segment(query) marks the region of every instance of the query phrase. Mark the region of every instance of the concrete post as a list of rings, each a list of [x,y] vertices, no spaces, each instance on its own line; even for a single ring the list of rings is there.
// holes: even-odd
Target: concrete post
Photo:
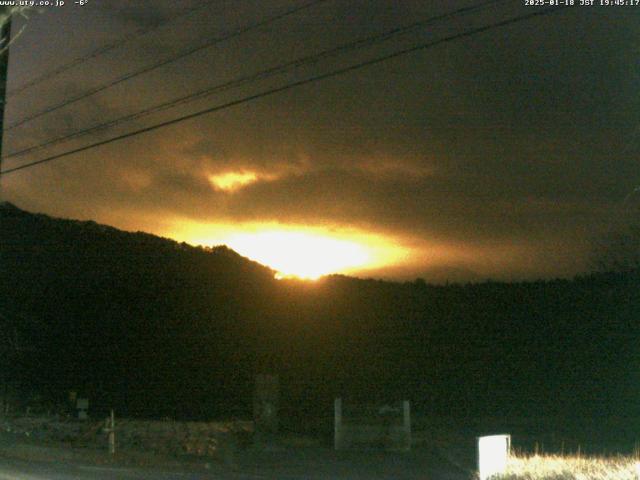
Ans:
[[[278,416],[279,388],[279,381],[278,376],[262,374],[256,377],[254,400],[254,420],[256,437],[256,441],[264,446],[272,446],[276,440],[279,425]]]

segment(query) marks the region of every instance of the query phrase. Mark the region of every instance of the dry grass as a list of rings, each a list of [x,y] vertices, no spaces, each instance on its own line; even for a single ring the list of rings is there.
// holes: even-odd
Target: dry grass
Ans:
[[[501,480],[640,480],[640,463],[636,457],[627,456],[607,457],[562,456],[550,455],[512,455],[509,461],[507,473],[498,477]]]

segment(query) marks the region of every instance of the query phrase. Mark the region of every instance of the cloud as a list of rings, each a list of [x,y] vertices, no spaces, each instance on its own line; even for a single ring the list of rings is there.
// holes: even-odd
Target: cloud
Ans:
[[[171,17],[171,11],[166,11],[162,4],[154,5],[154,8],[150,8],[146,5],[134,4],[125,0],[113,0],[104,4],[99,4],[101,8],[105,9],[111,16],[118,19],[123,22],[133,24],[138,27],[143,28],[153,27],[161,24]]]
[[[571,9],[561,13],[450,43],[347,75],[283,92],[29,171],[26,177],[2,180],[10,193],[38,210],[111,222],[126,228],[163,230],[163,218],[203,223],[280,222],[284,224],[349,226],[399,239],[419,252],[412,266],[399,266],[394,275],[415,275],[435,269],[474,275],[550,275],[577,271],[589,247],[583,241],[605,227],[628,192],[638,184],[637,141],[640,72],[627,44],[635,41],[635,14]],[[116,96],[106,95],[68,112],[31,133],[43,139],[61,125],[76,126],[155,103],[168,95],[255,71],[269,65],[424,16],[433,10],[432,2],[409,2],[390,6],[382,2],[346,2],[339,14],[328,7],[212,50],[170,72],[126,87]],[[324,63],[268,82],[252,85],[140,122],[140,126],[248,95],[282,82],[299,79],[327,67]],[[148,12],[132,7],[123,9],[117,21],[153,26],[170,12],[170,5],[162,2],[158,11]],[[237,189],[215,188],[214,180],[235,175]],[[195,22],[191,40],[211,33],[210,26]],[[136,53],[114,61],[114,68],[126,70]],[[218,11],[218,22],[243,20]],[[252,15],[267,13],[276,4],[264,3]],[[79,76],[72,85],[79,89],[88,78]],[[333,64],[366,58],[348,55]],[[37,196],[47,190],[47,203]],[[328,23],[317,19],[347,19]]]

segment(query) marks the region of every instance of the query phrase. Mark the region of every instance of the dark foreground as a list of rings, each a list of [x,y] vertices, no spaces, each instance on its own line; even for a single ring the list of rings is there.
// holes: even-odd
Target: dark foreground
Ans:
[[[148,462],[143,466],[133,465],[125,462],[97,460],[93,458],[89,461],[78,456],[70,459],[61,451],[50,450],[46,459],[37,454],[30,458],[22,451],[19,458],[6,451],[0,457],[0,480],[138,479],[142,480],[197,479],[243,480],[254,479],[278,480],[297,479],[324,480],[334,479],[357,480],[395,479],[418,480],[468,480],[471,475],[441,457],[436,451],[425,450],[403,453],[375,451],[363,452],[335,452],[328,448],[306,447],[282,449],[275,451],[255,451],[249,450],[238,453],[232,461],[225,465],[219,463],[192,462],[178,463],[157,461],[155,465]]]

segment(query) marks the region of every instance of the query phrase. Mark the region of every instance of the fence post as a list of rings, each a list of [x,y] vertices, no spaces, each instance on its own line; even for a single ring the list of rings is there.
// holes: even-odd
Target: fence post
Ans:
[[[410,451],[412,443],[411,418],[410,403],[407,399],[403,403],[403,423],[405,438],[405,449]]]
[[[342,418],[342,398],[336,398],[334,402],[334,446],[335,450],[340,450],[343,446],[343,441]]]
[[[279,377],[276,375],[258,374],[256,378],[254,397],[254,414],[255,436],[256,443],[260,444],[263,447],[273,447],[277,440],[277,435],[279,426],[278,415],[279,393]]]
[[[109,425],[107,429],[108,433],[109,454],[114,455],[116,450],[115,445],[115,416],[113,408],[110,413],[110,418],[107,420]]]

